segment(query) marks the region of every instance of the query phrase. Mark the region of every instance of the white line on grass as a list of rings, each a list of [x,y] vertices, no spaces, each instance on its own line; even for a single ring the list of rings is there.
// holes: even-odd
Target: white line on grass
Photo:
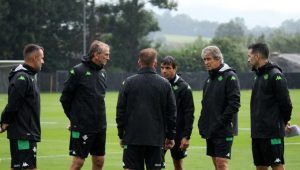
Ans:
[[[206,147],[204,146],[190,146],[189,149],[206,149]]]
[[[37,156],[38,159],[43,159],[48,158],[46,159],[51,158],[59,158],[66,157],[70,157],[70,155],[64,154],[62,155],[53,155],[41,156]],[[3,157],[5,158],[0,158],[0,163],[2,161],[11,160],[11,158],[9,157]],[[109,154],[122,154],[122,152],[108,152],[110,153],[106,153]]]
[[[285,145],[300,145],[300,143],[298,142],[294,143],[285,143]]]
[[[238,128],[239,130],[246,131],[250,131],[250,128]]]
[[[41,124],[57,124],[57,122],[52,122],[42,121]]]

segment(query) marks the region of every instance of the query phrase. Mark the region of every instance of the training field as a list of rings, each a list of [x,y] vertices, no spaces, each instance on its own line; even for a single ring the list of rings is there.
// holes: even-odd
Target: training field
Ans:
[[[59,102],[59,98],[60,94],[41,94],[41,114],[42,136],[42,142],[38,144],[38,169],[43,170],[67,170],[71,161],[71,157],[68,156],[69,134],[67,129],[68,121],[64,114],[61,106]],[[250,115],[249,111],[250,91],[246,90],[241,92],[241,108],[239,114],[239,134],[234,140],[232,151],[232,158],[230,162],[230,170],[247,170],[254,169],[252,159],[250,137]],[[117,99],[117,92],[109,92],[106,97],[107,115],[108,126],[107,134],[106,157],[104,169],[109,170],[118,170],[122,169],[122,151],[118,142],[117,131],[115,121],[115,110]],[[201,139],[198,133],[197,122],[198,121],[201,107],[201,92],[194,92],[194,101],[196,106],[194,128],[188,152],[188,156],[184,161],[185,170],[197,170],[201,169],[206,170],[214,170],[210,157],[206,156],[205,141]],[[299,170],[300,164],[300,136],[296,137],[285,139],[285,148],[286,170]],[[6,133],[0,135],[0,170],[5,170],[10,168],[10,161],[9,144],[6,138]],[[292,124],[300,125],[300,90],[290,90],[290,93],[293,104]],[[1,113],[7,101],[7,96],[4,94],[0,94],[0,107]],[[167,170],[173,169],[169,153],[167,155]],[[83,169],[87,170],[91,169],[91,163],[90,158],[88,158]]]

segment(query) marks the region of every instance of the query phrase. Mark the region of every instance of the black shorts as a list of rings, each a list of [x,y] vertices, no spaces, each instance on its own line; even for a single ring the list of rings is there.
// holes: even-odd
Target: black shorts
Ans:
[[[282,164],[284,164],[284,139],[282,138],[271,138],[273,139],[267,138],[269,139],[252,139],[252,152],[254,163],[257,166],[274,166]]]
[[[217,157],[229,159],[231,158],[231,149],[233,141],[233,137],[225,137],[223,138],[212,138],[206,139],[207,147],[207,155],[211,156],[212,157]]]
[[[137,170],[144,170],[144,161],[146,165],[147,170],[160,170],[162,167],[162,161],[163,149],[162,147],[154,146],[147,146],[129,145],[124,145],[123,160],[124,166],[122,167],[126,169]]]
[[[106,130],[102,131],[104,132],[94,133],[83,133],[75,131],[71,131],[70,141],[69,150],[69,154],[73,156],[79,157],[83,159],[87,158],[87,157],[89,153],[94,156],[104,156],[105,154],[106,133]]]
[[[37,146],[36,141],[26,140],[10,140],[10,144],[11,160],[11,168],[15,170],[28,169],[32,169],[36,168],[36,158]]]

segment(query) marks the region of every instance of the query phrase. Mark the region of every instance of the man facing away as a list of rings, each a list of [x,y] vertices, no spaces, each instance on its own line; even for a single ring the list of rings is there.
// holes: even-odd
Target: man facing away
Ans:
[[[106,116],[105,101],[104,101],[106,89],[106,74],[104,67],[110,58],[109,57],[109,45],[97,40],[91,43],[88,56],[84,56],[81,63],[75,66],[70,70],[69,77],[65,83],[60,100],[62,104],[65,113],[71,123],[69,128],[71,132],[70,139],[69,154],[73,156],[73,160],[71,165],[70,170],[79,170],[83,166],[85,159],[90,153],[92,156],[92,170],[101,170],[104,164],[106,133]]]
[[[177,110],[176,129],[175,143],[174,147],[169,151],[171,151],[171,155],[173,159],[174,169],[177,170],[183,170],[183,158],[187,156],[187,151],[186,151],[189,146],[189,142],[192,131],[194,118],[194,105],[192,91],[188,83],[181,78],[177,73],[177,63],[174,57],[170,56],[167,56],[162,59],[160,67],[161,67],[161,74],[164,78],[168,79],[171,84],[174,94],[175,94]]]
[[[119,94],[117,106],[116,120],[121,147],[124,149],[123,154],[124,169],[129,170],[144,170],[144,162],[146,165],[147,170],[160,170],[162,166],[163,145],[167,148],[172,148],[174,145],[174,141],[176,122],[176,101],[169,82],[165,79],[156,73],[155,69],[157,62],[157,52],[151,48],[140,50],[138,64],[140,68],[137,74],[129,77],[123,82]]]
[[[36,162],[37,142],[40,142],[41,138],[40,117],[40,93],[34,76],[40,71],[42,66],[44,63],[44,50],[42,47],[35,44],[29,44],[24,47],[23,53],[24,57],[24,64],[19,65],[11,71],[9,77],[8,100],[7,104],[1,115],[0,132],[1,133],[7,130],[7,137],[10,142],[11,164],[11,169],[15,170],[28,169],[36,169]]]
[[[284,76],[280,67],[268,61],[269,50],[266,44],[262,43],[258,43],[248,46],[248,61],[256,75],[254,80],[254,84],[252,88],[251,103],[251,128],[252,150],[254,162],[257,170],[267,170],[270,165],[273,170],[284,170],[284,140],[285,130],[289,130],[289,125],[288,121],[291,119],[292,106],[285,76]]]
[[[229,170],[228,161],[231,157],[231,149],[233,141],[233,136],[237,134],[237,115],[240,105],[240,88],[238,78],[233,69],[224,63],[222,54],[220,50],[217,46],[207,46],[202,51],[202,57],[207,70],[208,70],[209,76],[205,82],[203,89],[202,108],[200,118],[198,124],[200,135],[206,139],[207,149],[207,155],[211,156],[216,170]]]

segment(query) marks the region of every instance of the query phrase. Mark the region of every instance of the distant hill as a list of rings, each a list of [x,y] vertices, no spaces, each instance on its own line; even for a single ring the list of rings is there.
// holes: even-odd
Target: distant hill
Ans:
[[[160,31],[156,32],[150,34],[149,37],[156,42],[160,43],[163,47],[168,48],[177,49],[183,47],[187,44],[192,43],[200,36],[204,39],[208,41],[214,37],[215,33],[219,26],[227,23],[222,23],[207,21],[200,21],[193,19],[188,15],[184,14],[175,15],[173,16],[168,10],[162,14],[153,14],[159,23]],[[251,29],[247,28],[245,24],[243,18],[238,18],[243,22],[237,24],[240,24],[244,30],[245,36],[251,36],[255,38],[267,38],[271,36],[276,31],[280,30],[286,33],[291,34],[295,34],[300,33],[300,19],[296,20],[287,20],[283,21],[279,27],[265,27],[257,26]]]
[[[155,14],[155,18],[156,18],[163,34],[181,35],[190,36],[200,36],[204,37],[213,38],[216,30],[221,23],[216,22],[206,21],[207,20],[200,21],[193,19],[188,15],[184,14],[174,15],[174,16],[168,11],[167,11],[162,14]],[[256,36],[260,36],[261,34],[270,35],[274,30],[279,29],[286,31],[286,32],[291,34],[298,33],[300,32],[300,19],[296,20],[290,19],[291,20],[286,20],[282,22],[282,24],[278,27],[267,27],[257,26],[251,29],[246,28],[246,32],[247,34],[251,34]]]
[[[190,16],[183,14],[172,16],[170,12],[166,12],[161,15],[157,14],[155,14],[156,19],[158,20],[161,31],[164,34],[182,35],[189,36],[199,36],[212,38],[214,35],[215,31],[219,25],[220,24],[216,22],[204,21],[198,21],[191,18]]]

